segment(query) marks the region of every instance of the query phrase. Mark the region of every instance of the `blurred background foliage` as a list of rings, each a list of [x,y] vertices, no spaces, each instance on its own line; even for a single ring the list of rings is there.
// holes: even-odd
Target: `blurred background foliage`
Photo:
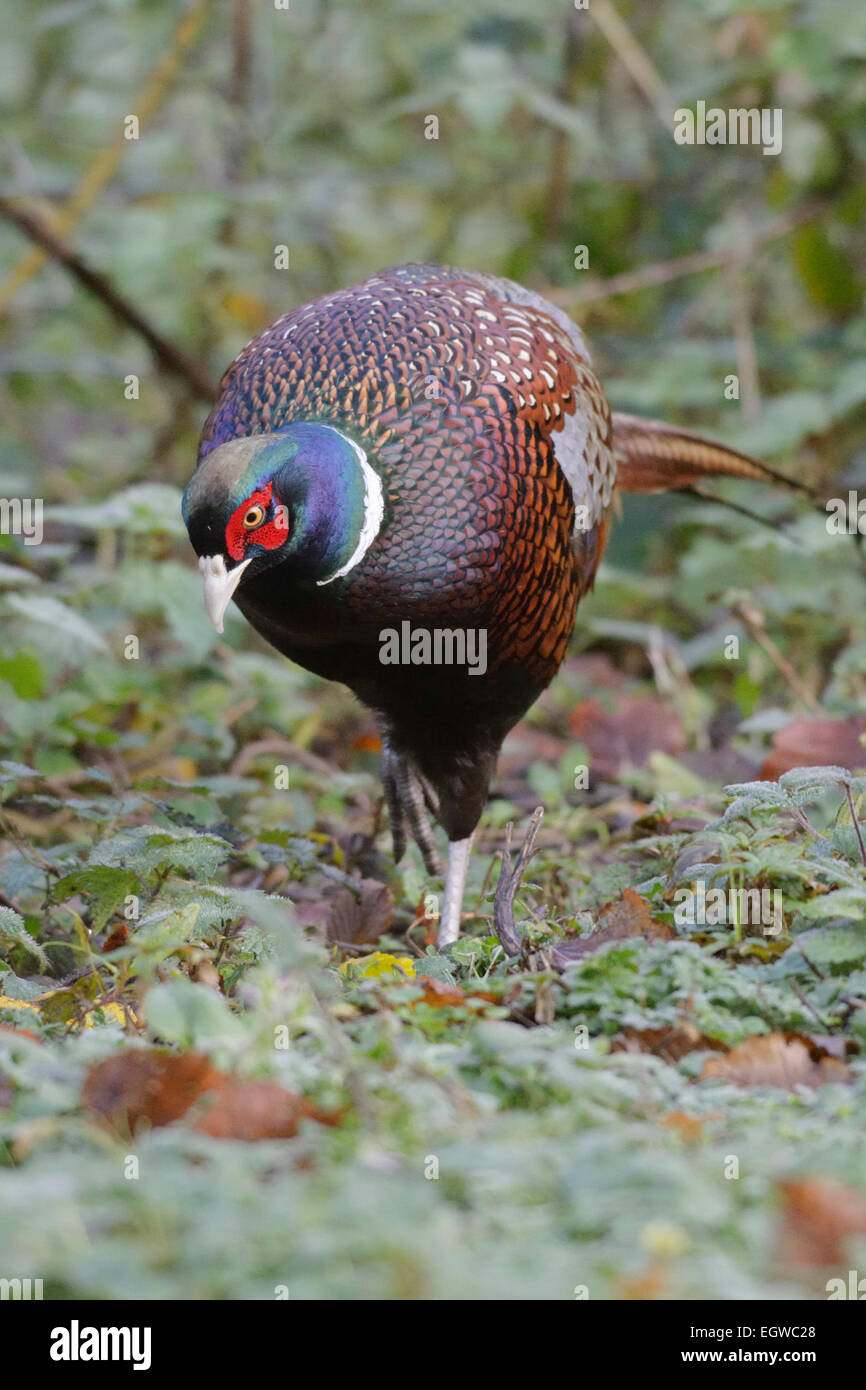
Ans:
[[[602,0],[591,15],[560,0],[498,0],[476,6],[403,0],[293,0],[287,10],[249,0],[219,6],[200,0],[186,12],[145,0],[70,0],[31,7],[4,5],[0,92],[5,190],[55,221],[76,197],[85,204],[66,239],[216,379],[246,339],[286,309],[392,262],[432,259],[504,273],[555,296],[589,328],[601,374],[616,405],[711,425],[785,459],[793,472],[850,469],[862,444],[866,373],[863,226],[866,143],[866,14],[857,0],[622,0],[615,12]],[[4,476],[37,477],[45,496],[76,502],[143,478],[182,483],[189,472],[202,408],[154,372],[146,347],[53,264],[17,287],[9,279],[27,248],[17,229],[0,228]],[[673,110],[698,99],[723,107],[782,107],[784,146],[776,158],[755,147],[685,147],[672,139]],[[728,267],[652,283],[652,268],[703,252],[725,257]],[[606,295],[598,282],[625,271],[647,275],[646,289]],[[731,370],[741,375],[740,404],[724,402],[723,378]],[[140,401],[125,401],[121,379],[133,371],[142,378]],[[140,139],[123,140],[122,119],[140,114]],[[289,247],[289,269],[274,269],[274,246]],[[577,245],[589,247],[589,270],[573,269]],[[438,139],[425,139],[425,116],[438,116]],[[780,223],[788,233],[761,240]]]

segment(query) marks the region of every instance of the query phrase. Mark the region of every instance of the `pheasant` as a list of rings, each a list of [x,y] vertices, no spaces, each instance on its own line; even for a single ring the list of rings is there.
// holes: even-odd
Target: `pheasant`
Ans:
[[[449,837],[449,856],[438,940],[443,947],[458,938],[469,854],[503,740],[553,678],[565,655],[579,600],[592,586],[607,539],[615,488],[646,492],[685,486],[717,473],[782,482],[767,466],[682,429],[611,412],[579,329],[559,308],[507,279],[436,265],[406,265],[379,272],[358,286],[326,295],[281,317],[247,345],[225,375],[201,436],[198,465],[183,497],[183,515],[203,574],[206,611],[219,631],[231,599],[271,646],[314,673],[345,684],[376,714],[381,730],[383,784],[397,861],[412,835],[432,876],[441,872],[430,813]]]

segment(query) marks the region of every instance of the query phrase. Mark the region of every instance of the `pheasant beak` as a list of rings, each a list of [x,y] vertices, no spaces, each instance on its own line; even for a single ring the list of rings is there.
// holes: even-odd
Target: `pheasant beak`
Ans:
[[[218,554],[211,556],[200,556],[199,561],[199,568],[204,578],[204,602],[207,613],[217,632],[222,633],[224,614],[233,595],[239,584],[245,570],[250,563],[253,557],[248,558],[234,567],[231,571],[227,570],[223,556]]]

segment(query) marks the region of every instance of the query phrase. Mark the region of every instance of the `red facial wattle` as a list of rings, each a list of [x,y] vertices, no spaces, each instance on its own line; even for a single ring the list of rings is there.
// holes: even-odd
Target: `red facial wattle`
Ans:
[[[227,554],[234,560],[243,561],[247,547],[252,542],[269,550],[276,549],[286,541],[288,532],[283,509],[279,504],[273,506],[273,484],[269,481],[265,487],[256,490],[234,511],[226,527],[225,538]],[[244,519],[255,506],[260,506],[265,514],[264,519],[254,527],[244,526]]]

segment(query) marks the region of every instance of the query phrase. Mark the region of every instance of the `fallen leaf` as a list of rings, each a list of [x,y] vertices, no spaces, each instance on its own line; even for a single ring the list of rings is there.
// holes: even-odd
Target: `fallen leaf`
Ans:
[[[846,1243],[850,1237],[866,1235],[866,1197],[834,1180],[815,1175],[784,1181],[780,1186],[783,1201],[782,1224],[780,1234],[780,1256],[784,1264],[828,1266],[838,1265],[847,1260]]]
[[[562,942],[552,949],[552,959],[558,967],[593,953],[608,943],[640,936],[650,940],[669,940],[675,934],[670,926],[653,918],[650,904],[633,889],[627,888],[618,900],[605,906],[599,913],[599,928],[588,937]]]
[[[360,976],[371,978],[387,978],[402,975],[412,978],[415,974],[414,960],[409,956],[398,957],[391,954],[377,951],[361,957],[347,959],[339,965],[338,970],[349,977]]]
[[[125,1132],[133,1130],[143,1120],[153,1127],[161,1127],[180,1119],[205,1091],[218,1089],[225,1080],[205,1056],[190,1052],[182,1054],[137,1049],[123,1051],[91,1067],[84,1081],[82,1100],[84,1107],[100,1114],[115,1128]]]
[[[651,753],[658,752],[676,755],[686,750],[686,739],[682,725],[675,713],[659,700],[649,697],[615,694],[612,698],[612,709],[607,709],[594,699],[583,700],[573,709],[569,722],[571,733],[588,749],[593,779],[616,779],[626,768],[640,768],[646,766]]]
[[[624,1301],[655,1301],[663,1298],[668,1284],[668,1271],[663,1264],[656,1262],[648,1267],[645,1272],[630,1276],[624,1276],[618,1281],[619,1295]]]
[[[675,1130],[684,1141],[695,1142],[702,1138],[703,1126],[710,1120],[716,1121],[722,1118],[719,1112],[714,1112],[698,1116],[691,1116],[681,1111],[673,1111],[661,1117],[659,1121],[660,1127]]]
[[[699,1080],[722,1079],[740,1086],[773,1086],[792,1091],[799,1085],[815,1087],[831,1082],[846,1082],[851,1079],[847,1063],[831,1055],[827,1048],[798,1033],[789,1032],[752,1036],[739,1043],[724,1056],[707,1059]]]
[[[494,1004],[501,1004],[501,999],[493,993],[475,990],[464,991],[458,986],[424,975],[418,975],[413,982],[423,988],[423,999],[415,1002],[423,1002],[435,1008],[442,1007],[465,1007],[467,999],[476,998]]]
[[[101,949],[102,953],[104,954],[123,947],[127,942],[130,934],[128,925],[124,922],[116,926],[106,938]]]
[[[254,1142],[266,1138],[293,1138],[302,1119],[309,1118],[328,1124],[338,1123],[340,1114],[321,1112],[307,1100],[272,1082],[248,1080],[221,1072],[203,1055],[189,1052],[177,1054],[151,1049],[125,1051],[91,1067],[82,1090],[82,1103],[122,1135],[130,1134],[142,1123],[156,1129],[182,1119],[196,1102],[202,1102],[202,1113],[195,1118],[192,1128],[216,1137]]]
[[[52,990],[31,1000],[26,1001],[0,995],[0,1008],[33,1013],[50,1023],[63,1022],[67,1023],[80,1022],[88,1029],[97,1026],[96,1016],[98,1011],[105,1022],[118,1022],[125,1025],[127,1020],[123,1007],[115,1002],[92,1006],[82,1015],[82,998],[74,987],[66,989]],[[134,1021],[134,1010],[130,1007],[130,1014]],[[23,1029],[14,1029],[19,1032],[27,1032]]]
[[[723,1044],[702,1034],[693,1023],[685,1020],[674,1025],[653,1029],[624,1029],[612,1042],[610,1051],[646,1052],[658,1056],[672,1065],[691,1052],[706,1050],[725,1051]]]
[[[394,913],[394,897],[389,887],[373,879],[361,879],[357,887],[357,896],[348,889],[342,889],[333,901],[327,931],[328,940],[353,944],[371,943],[378,940],[392,924]]]
[[[866,730],[866,716],[851,716],[847,718],[827,719],[796,719],[773,734],[771,750],[761,768],[760,779],[773,781],[794,768],[808,766],[838,766],[855,771],[866,769],[866,747],[861,740]]]
[[[306,1099],[287,1091],[277,1083],[227,1078],[224,1087],[216,1093],[213,1104],[204,1111],[192,1127],[215,1138],[224,1138],[253,1142],[266,1139],[295,1137],[302,1119],[313,1119],[320,1123],[332,1125],[338,1123],[339,1114],[321,1112]]]
[[[381,739],[378,735],[371,733],[361,733],[353,742],[351,746],[353,752],[369,752],[378,753],[382,751]]]

